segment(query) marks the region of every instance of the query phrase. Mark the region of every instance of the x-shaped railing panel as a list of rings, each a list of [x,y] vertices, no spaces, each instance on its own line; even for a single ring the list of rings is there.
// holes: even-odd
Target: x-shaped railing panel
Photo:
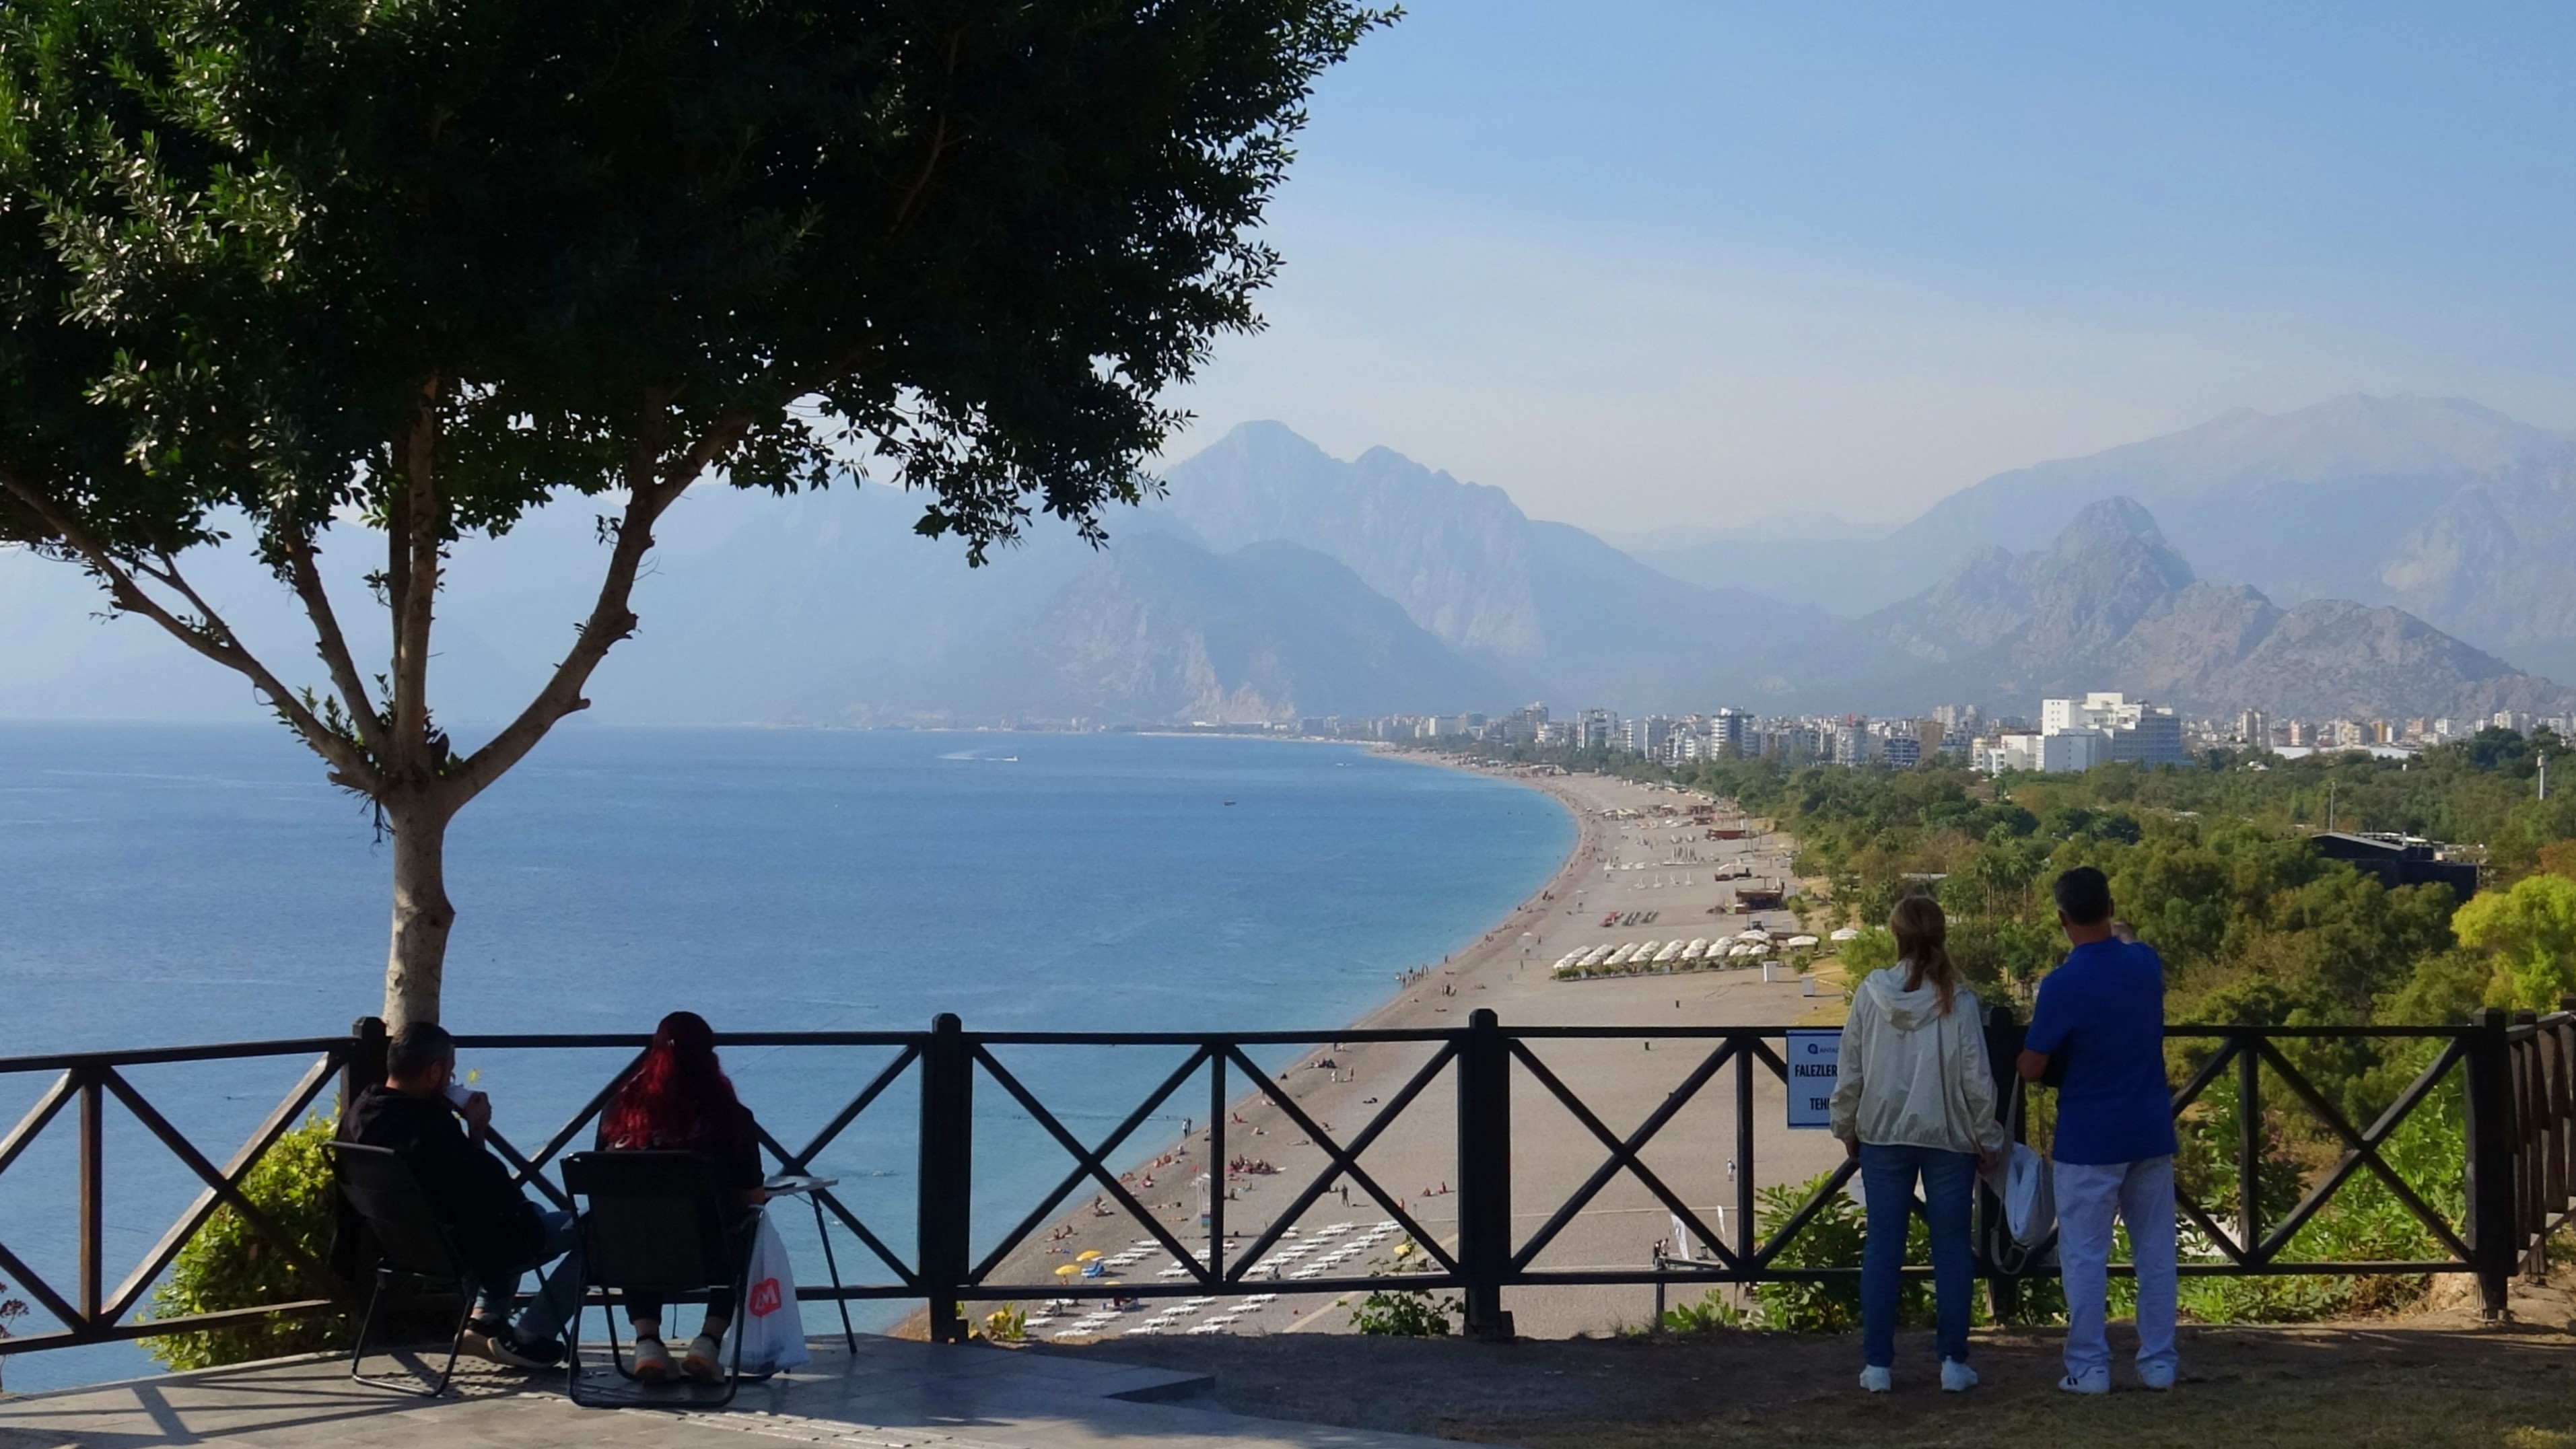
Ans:
[[[969,1275],[969,1282],[980,1283],[1087,1176],[1099,1182],[1108,1195],[1198,1280],[1211,1286],[1218,1281],[1213,1269],[1180,1243],[1108,1167],[1105,1160],[1216,1052],[1202,1045],[1166,1077],[1097,1150],[1085,1145],[981,1043],[973,1048],[975,1060],[1078,1164],[1049,1198],[1023,1220]]]
[[[242,1183],[338,1073],[341,1054],[334,1050],[318,1058],[221,1168],[214,1164],[113,1066],[93,1065],[67,1069],[0,1143],[0,1172],[5,1172],[66,1108],[87,1089],[113,1097],[202,1184],[198,1195],[91,1314],[83,1311],[7,1247],[0,1244],[0,1267],[75,1337],[93,1335],[122,1321],[217,1209],[230,1208],[276,1251],[319,1280],[330,1279],[329,1271],[242,1190]]]
[[[1327,1167],[1308,1183],[1288,1208],[1275,1215],[1271,1226],[1227,1273],[1227,1281],[1238,1282],[1274,1247],[1281,1235],[1341,1177],[1346,1175],[1379,1203],[1420,1248],[1452,1274],[1460,1271],[1455,1258],[1415,1220],[1399,1198],[1390,1195],[1358,1166],[1358,1159],[1456,1057],[1456,1043],[1446,1042],[1344,1147],[1286,1093],[1282,1092],[1238,1046],[1226,1049],[1266,1097],[1303,1130],[1328,1157]]]
[[[1717,1254],[1726,1269],[1740,1271],[1745,1263],[1638,1157],[1643,1148],[1694,1098],[1705,1084],[1745,1048],[1739,1040],[1730,1037],[1709,1054],[1625,1140],[1612,1131],[1523,1041],[1512,1042],[1512,1055],[1593,1135],[1609,1149],[1610,1155],[1512,1257],[1514,1271],[1524,1271],[1621,1170],[1631,1174]]]
[[[2402,1204],[2460,1261],[2468,1262],[2472,1254],[2460,1237],[2383,1158],[2378,1149],[2416,1111],[2465,1052],[2455,1038],[2366,1132],[2357,1131],[2268,1039],[2255,1044],[2260,1059],[2297,1093],[2321,1122],[2343,1140],[2346,1150],[2339,1162],[2255,1248],[2257,1261],[2269,1262],[2361,1166],[2368,1165]]]

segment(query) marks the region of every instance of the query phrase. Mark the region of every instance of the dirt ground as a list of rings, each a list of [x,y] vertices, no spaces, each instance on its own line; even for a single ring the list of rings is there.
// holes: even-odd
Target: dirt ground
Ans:
[[[2122,1449],[2213,1449],[2220,1445],[2503,1446],[2507,1449],[2576,1449],[2576,1340],[2564,1323],[2483,1325],[2419,1318],[2304,1327],[2183,1329],[2184,1378],[2170,1394],[2144,1392],[2120,1364],[2112,1396],[2087,1400],[2057,1393],[2059,1333],[1980,1331],[1972,1357],[1985,1383],[1965,1395],[1940,1394],[1928,1334],[1900,1338],[1896,1392],[1882,1397],[1859,1392],[1857,1337],[1736,1333],[1692,1339],[1638,1337],[1479,1343],[1313,1335],[1247,1340],[1220,1336],[1142,1339],[1034,1349],[1211,1373],[1214,1400],[1237,1412],[1539,1449],[1662,1449],[1666,1446],[1902,1444],[1909,1449],[1943,1446],[2116,1444]]]

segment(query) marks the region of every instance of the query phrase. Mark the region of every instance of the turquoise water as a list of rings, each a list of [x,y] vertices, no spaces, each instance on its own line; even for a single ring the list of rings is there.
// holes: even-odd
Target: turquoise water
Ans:
[[[581,723],[560,733],[461,817],[450,839],[449,886],[460,915],[449,955],[444,1021],[457,1031],[645,1032],[669,1008],[697,1009],[723,1030],[909,1030],[952,1010],[977,1030],[1333,1029],[1390,995],[1397,973],[1462,947],[1546,879],[1573,844],[1572,820],[1535,791],[1338,747],[1228,738],[622,729]],[[327,786],[312,760],[275,728],[0,724],[0,1054],[336,1033],[380,1003],[388,861],[361,803]],[[798,1146],[885,1063],[886,1053],[737,1048],[726,1059],[746,1099],[780,1138]],[[1004,1061],[1081,1136],[1100,1137],[1177,1063],[1177,1053],[1142,1049],[1009,1051]],[[910,1254],[914,1098],[907,1083],[884,1097],[819,1163],[902,1256]],[[220,1157],[307,1065],[281,1061],[136,1070],[135,1085]],[[68,1290],[73,1196],[68,1115],[0,1180],[0,1241]],[[1070,1164],[995,1087],[978,1084],[978,1249],[996,1239]],[[470,1053],[504,1133],[539,1143],[624,1059],[613,1053]],[[193,1193],[186,1172],[111,1106],[109,1288]],[[144,1370],[141,1354],[123,1348],[14,1356],[4,1370],[15,1390]],[[1162,1141],[1209,1100],[1194,1082],[1138,1140]],[[0,1123],[13,1121],[45,1083],[0,1075]],[[787,1235],[809,1281],[822,1275],[810,1219]],[[887,1278],[854,1242],[836,1243],[851,1280]]]

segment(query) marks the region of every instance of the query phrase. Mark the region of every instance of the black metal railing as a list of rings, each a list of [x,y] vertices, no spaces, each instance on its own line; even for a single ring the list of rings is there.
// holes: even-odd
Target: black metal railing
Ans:
[[[1385,1278],[1281,1274],[1280,1244],[1330,1192],[1360,1193],[1412,1240],[1425,1271],[1403,1275],[1403,1287],[1459,1291],[1471,1334],[1509,1336],[1505,1288],[1614,1284],[1735,1284],[1849,1278],[1856,1268],[1787,1266],[1781,1258],[1852,1175],[1848,1161],[1824,1175],[1796,1209],[1765,1223],[1757,1209],[1756,1083],[1788,1081],[1781,1027],[1507,1027],[1481,1009],[1463,1027],[1318,1033],[971,1033],[945,1014],[925,1033],[725,1033],[720,1045],[891,1054],[801,1145],[762,1135],[778,1171],[802,1174],[911,1077],[918,1182],[908,1224],[873,1222],[844,1195],[818,1193],[820,1208],[875,1259],[866,1282],[800,1286],[803,1299],[910,1299],[923,1305],[934,1338],[963,1338],[968,1302],[1271,1292],[1334,1294],[1387,1287]],[[2216,1092],[2233,1114],[2231,1202],[2214,1207],[2185,1187],[2179,1208],[2208,1249],[2182,1271],[2222,1275],[2474,1273],[2489,1311],[2501,1311],[2512,1275],[2540,1269],[2547,1236],[2569,1220],[2576,1177],[2576,1014],[2478,1013],[2466,1027],[2171,1027],[2168,1034],[2189,1069],[2173,1100],[2180,1119]],[[0,1354],[143,1337],[331,1307],[327,1298],[163,1319],[134,1316],[154,1282],[219,1206],[231,1206],[267,1242],[311,1268],[310,1253],[242,1194],[243,1179],[336,1076],[344,1094],[383,1075],[384,1026],[369,1018],[345,1037],[0,1060],[0,1078],[56,1075],[0,1147],[0,1175],[64,1115],[76,1118],[77,1266],[68,1290],[40,1276],[0,1238],[0,1271],[59,1326],[0,1340]],[[127,1079],[136,1065],[302,1055],[314,1064],[218,1167]],[[106,1277],[104,1115],[112,1099],[202,1182],[198,1197],[111,1288]],[[1085,1138],[1005,1059],[1018,1051],[1144,1047],[1176,1051],[1179,1062],[1096,1139]],[[1085,1187],[1172,1257],[1177,1273],[1153,1284],[1013,1276],[1043,1229]],[[1140,1199],[1119,1166],[1145,1154],[1137,1135],[1196,1078],[1205,1078],[1211,1182],[1204,1226],[1174,1225]],[[1688,1069],[1635,1127],[1619,1131],[1545,1057],[1559,1043],[1634,1041],[1682,1045]],[[1257,1230],[1236,1232],[1226,1190],[1234,1114],[1259,1107],[1295,1127],[1325,1160]],[[1425,1101],[1445,1077],[1454,1124],[1455,1230],[1435,1233],[1362,1160],[1399,1124],[1439,1110]],[[1644,1191],[1705,1253],[1614,1265],[1549,1266],[1545,1255],[1622,1178]],[[570,1118],[530,1151],[493,1132],[490,1141],[528,1189],[569,1207],[549,1167],[588,1129],[649,1040],[641,1035],[467,1034],[461,1049],[610,1052],[620,1062]],[[1409,1070],[1356,1129],[1337,1135],[1304,1104],[1276,1063],[1369,1046],[1407,1053]],[[2303,1229],[2365,1173],[2420,1226],[2434,1253],[2331,1260],[2298,1252]],[[1515,1091],[1562,1108],[1602,1150],[1600,1163],[1553,1202],[1515,1202]],[[2362,1127],[2296,1061],[2326,1043],[2382,1049],[2422,1040],[2427,1063]],[[998,1091],[1019,1125],[1071,1163],[1050,1189],[1005,1203],[975,1175],[980,1091]],[[1734,1199],[1716,1227],[1646,1159],[1715,1083],[1730,1101],[1714,1134],[1693,1118],[1691,1148],[1732,1150]],[[2456,1209],[2388,1159],[2396,1134],[2438,1099],[2462,1113]],[[2296,1202],[2267,1212],[2264,1174],[2278,1159],[2265,1134],[2277,1102],[2307,1113],[2341,1152],[2300,1167]],[[1980,1202],[1979,1268],[2005,1292],[2041,1259],[2010,1250],[1989,1197]],[[1987,1034],[2010,1122],[2024,1121],[2022,1086],[2010,1073],[2023,1028],[1998,1011]],[[1011,1222],[978,1251],[978,1217]]]

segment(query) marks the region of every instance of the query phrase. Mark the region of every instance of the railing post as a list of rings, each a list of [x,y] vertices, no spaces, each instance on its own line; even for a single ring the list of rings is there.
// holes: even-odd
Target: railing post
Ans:
[[[87,1329],[101,1328],[104,1306],[103,1277],[103,1227],[104,1205],[103,1158],[103,1084],[96,1067],[79,1071],[78,1128],[79,1223],[78,1228],[78,1307]]]
[[[338,1116],[345,1121],[355,1098],[368,1087],[381,1085],[386,1078],[388,1034],[385,1022],[380,1017],[366,1016],[354,1021],[351,1028],[352,1045],[343,1061],[338,1084]]]
[[[2567,1214],[2576,1204],[2576,995],[2562,996],[2553,1032],[2557,1070],[2546,1110],[2555,1132],[2552,1155],[2554,1191],[2552,1213]]]
[[[2000,1323],[2016,1321],[2022,1310],[2022,1285],[2018,1275],[2003,1272],[1995,1247],[2011,1234],[2003,1202],[1981,1177],[1975,1194],[1980,1222],[1974,1241],[1979,1275],[1985,1279],[1991,1318]],[[2023,1111],[2025,1086],[2018,1074],[2018,1061],[2026,1031],[2010,1004],[1997,1004],[1988,1014],[1984,1033],[1989,1067],[1995,1078],[1998,1111],[2014,1142],[2026,1141],[2027,1127]]]
[[[2545,1275],[2545,1151],[2546,1135],[2542,1045],[2538,1013],[2525,1010],[2513,1012],[2511,1022],[2518,1040],[2513,1048],[2516,1163],[2517,1240],[2519,1269],[2534,1279]]]
[[[2260,1092],[2258,1056],[2252,1041],[2240,1038],[2237,1060],[2237,1110],[2239,1134],[2239,1242],[2249,1259],[2260,1262],[2262,1240],[2260,1174],[2266,1142]]]
[[[2510,1282],[2518,1260],[2511,1063],[2507,1013],[2492,1007],[2470,1013],[2466,1090],[2467,1192],[2471,1222],[2470,1244],[2484,1314],[2492,1319],[2506,1312]]]
[[[958,1015],[943,1012],[935,1017],[922,1053],[920,1156],[918,1211],[919,1274],[926,1297],[930,1340],[943,1343],[964,1343],[968,1336],[959,1295],[970,1273],[969,1225],[971,1201],[973,1057]]]
[[[1465,1332],[1479,1340],[1508,1341],[1514,1337],[1513,1316],[1502,1308],[1501,1292],[1511,1261],[1511,1076],[1509,1043],[1492,1008],[1475,1009],[1459,1045],[1457,1088],[1457,1151],[1460,1185],[1458,1261],[1465,1279]]]

